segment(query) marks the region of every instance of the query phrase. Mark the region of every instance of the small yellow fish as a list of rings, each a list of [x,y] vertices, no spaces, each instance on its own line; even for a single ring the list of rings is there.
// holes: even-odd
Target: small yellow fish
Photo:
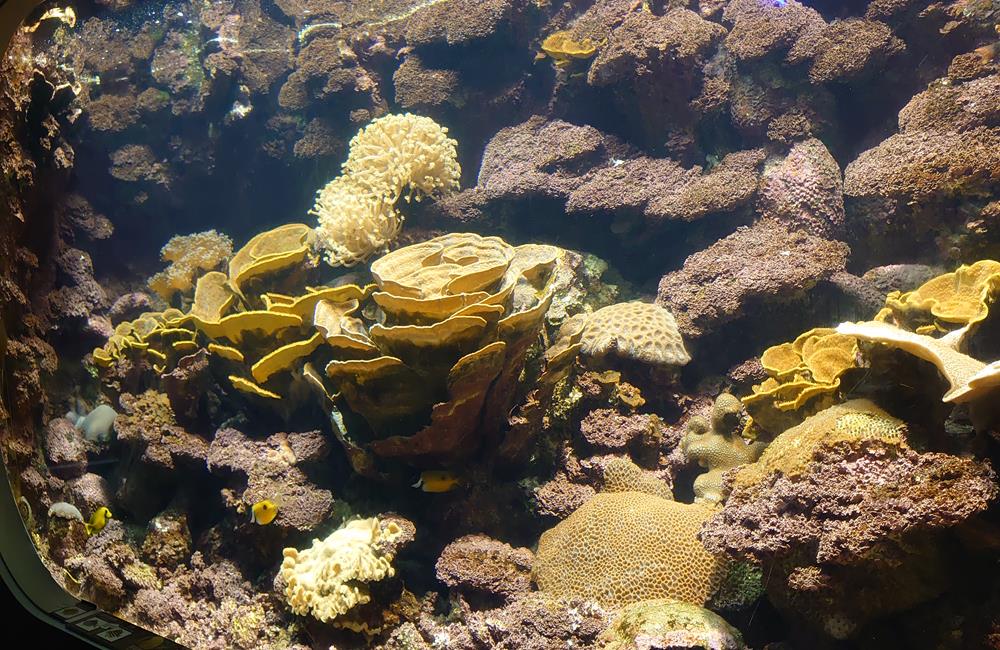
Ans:
[[[103,529],[109,519],[113,518],[111,511],[106,507],[102,506],[93,512],[89,520],[85,525],[86,531],[89,536],[95,534]]]
[[[421,489],[425,492],[434,493],[441,493],[450,491],[462,485],[462,481],[454,472],[439,470],[441,471],[423,471],[418,480],[412,487]]]
[[[263,500],[253,504],[251,511],[251,520],[259,525],[266,525],[272,522],[278,514],[278,505],[270,500]]]

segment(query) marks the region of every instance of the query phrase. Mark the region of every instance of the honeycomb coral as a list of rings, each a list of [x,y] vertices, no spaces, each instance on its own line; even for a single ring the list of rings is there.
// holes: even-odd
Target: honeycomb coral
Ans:
[[[658,598],[675,598],[701,606],[712,596],[722,581],[728,565],[707,552],[696,537],[702,523],[713,514],[714,508],[698,504],[683,504],[641,492],[598,493],[567,518],[541,535],[533,569],[534,578],[540,590],[554,597],[592,599],[607,607],[618,607],[644,600]]]
[[[310,614],[319,621],[327,622],[345,613],[356,605],[370,602],[370,597],[366,584],[395,575],[391,563],[392,555],[379,553],[380,545],[390,542],[403,531],[391,520],[383,526],[377,518],[352,520],[323,540],[314,540],[311,548],[301,551],[294,548],[284,548],[280,574],[286,584],[285,593],[286,599],[293,612],[300,615]]]
[[[398,235],[402,217],[394,206],[399,197],[419,200],[424,196],[444,195],[458,189],[461,171],[457,161],[456,142],[447,137],[447,129],[428,118],[407,113],[388,115],[373,121],[351,140],[349,153],[340,177],[334,179],[318,192],[316,203],[310,213],[318,217],[318,242],[331,266],[353,266],[383,249]]]
[[[213,230],[187,235],[173,236],[161,250],[161,259],[172,264],[149,279],[149,287],[168,302],[176,292],[186,293],[192,291],[195,285],[196,276],[205,271],[210,271],[216,268],[231,257],[233,252],[233,245],[230,238]]]
[[[584,317],[581,353],[595,359],[615,356],[657,366],[683,366],[691,360],[672,314],[666,309],[657,305],[639,302],[611,304]],[[560,337],[579,324],[571,319],[560,331]]]
[[[638,647],[647,648],[669,648],[677,650],[710,648],[714,650],[740,650],[745,647],[740,633],[717,614],[698,606],[675,599],[654,599],[631,604],[620,611],[599,638],[602,650],[633,650]]]

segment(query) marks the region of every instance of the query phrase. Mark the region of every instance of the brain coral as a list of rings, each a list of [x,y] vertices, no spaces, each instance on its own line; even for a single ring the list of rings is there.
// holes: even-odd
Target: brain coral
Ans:
[[[696,537],[702,523],[713,514],[714,508],[697,504],[683,504],[641,492],[598,493],[567,518],[541,535],[533,568],[534,578],[540,590],[556,597],[592,599],[605,606],[616,607],[654,598],[674,598],[703,606],[722,582],[728,564],[708,554]]]
[[[171,263],[167,269],[156,274],[149,280],[149,287],[167,301],[177,292],[193,292],[196,277],[205,271],[213,270],[231,257],[233,252],[233,245],[230,238],[213,230],[187,235],[178,235],[171,238],[161,250],[161,259]]]
[[[394,521],[381,522],[376,518],[350,521],[323,540],[314,540],[311,548],[301,551],[294,548],[284,548],[280,574],[286,583],[285,594],[288,604],[294,613],[302,615],[310,614],[321,622],[327,622],[343,614],[356,605],[370,602],[367,584],[394,575],[394,569],[391,564],[392,553],[382,553],[382,548],[404,533]]]
[[[579,321],[568,321],[559,334],[566,333],[583,322],[581,353],[596,359],[614,356],[659,366],[680,366],[689,362],[690,358],[672,315],[667,309],[653,304],[638,302],[612,304],[585,316]]]
[[[446,194],[458,189],[461,171],[457,161],[456,142],[447,137],[447,129],[428,118],[407,113],[388,115],[373,121],[351,140],[349,153],[340,177],[334,179],[318,192],[316,203],[310,213],[318,217],[318,243],[326,252],[326,259],[332,266],[350,266],[363,261],[392,241],[398,233],[402,218],[394,206],[401,196],[407,199]]]

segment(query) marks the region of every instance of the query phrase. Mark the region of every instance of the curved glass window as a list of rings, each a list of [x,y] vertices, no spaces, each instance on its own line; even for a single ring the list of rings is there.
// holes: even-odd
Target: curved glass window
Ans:
[[[1000,7],[988,1],[666,0],[9,0],[0,3],[0,499],[0,575],[35,616],[93,644],[108,647],[457,649],[839,647],[971,648],[995,645],[1000,623],[996,462],[1000,457],[1000,334],[994,308],[1000,285]]]

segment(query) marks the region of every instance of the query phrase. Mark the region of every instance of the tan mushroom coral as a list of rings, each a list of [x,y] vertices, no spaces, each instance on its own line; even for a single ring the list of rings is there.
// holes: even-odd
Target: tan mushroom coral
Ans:
[[[997,370],[997,363],[987,364],[958,351],[956,347],[961,340],[961,336],[950,335],[940,339],[903,330],[887,323],[874,321],[859,323],[843,323],[836,328],[838,332],[899,349],[925,361],[932,363],[949,383],[950,389],[943,397],[942,401],[961,403],[975,399],[999,383],[994,377]]]

